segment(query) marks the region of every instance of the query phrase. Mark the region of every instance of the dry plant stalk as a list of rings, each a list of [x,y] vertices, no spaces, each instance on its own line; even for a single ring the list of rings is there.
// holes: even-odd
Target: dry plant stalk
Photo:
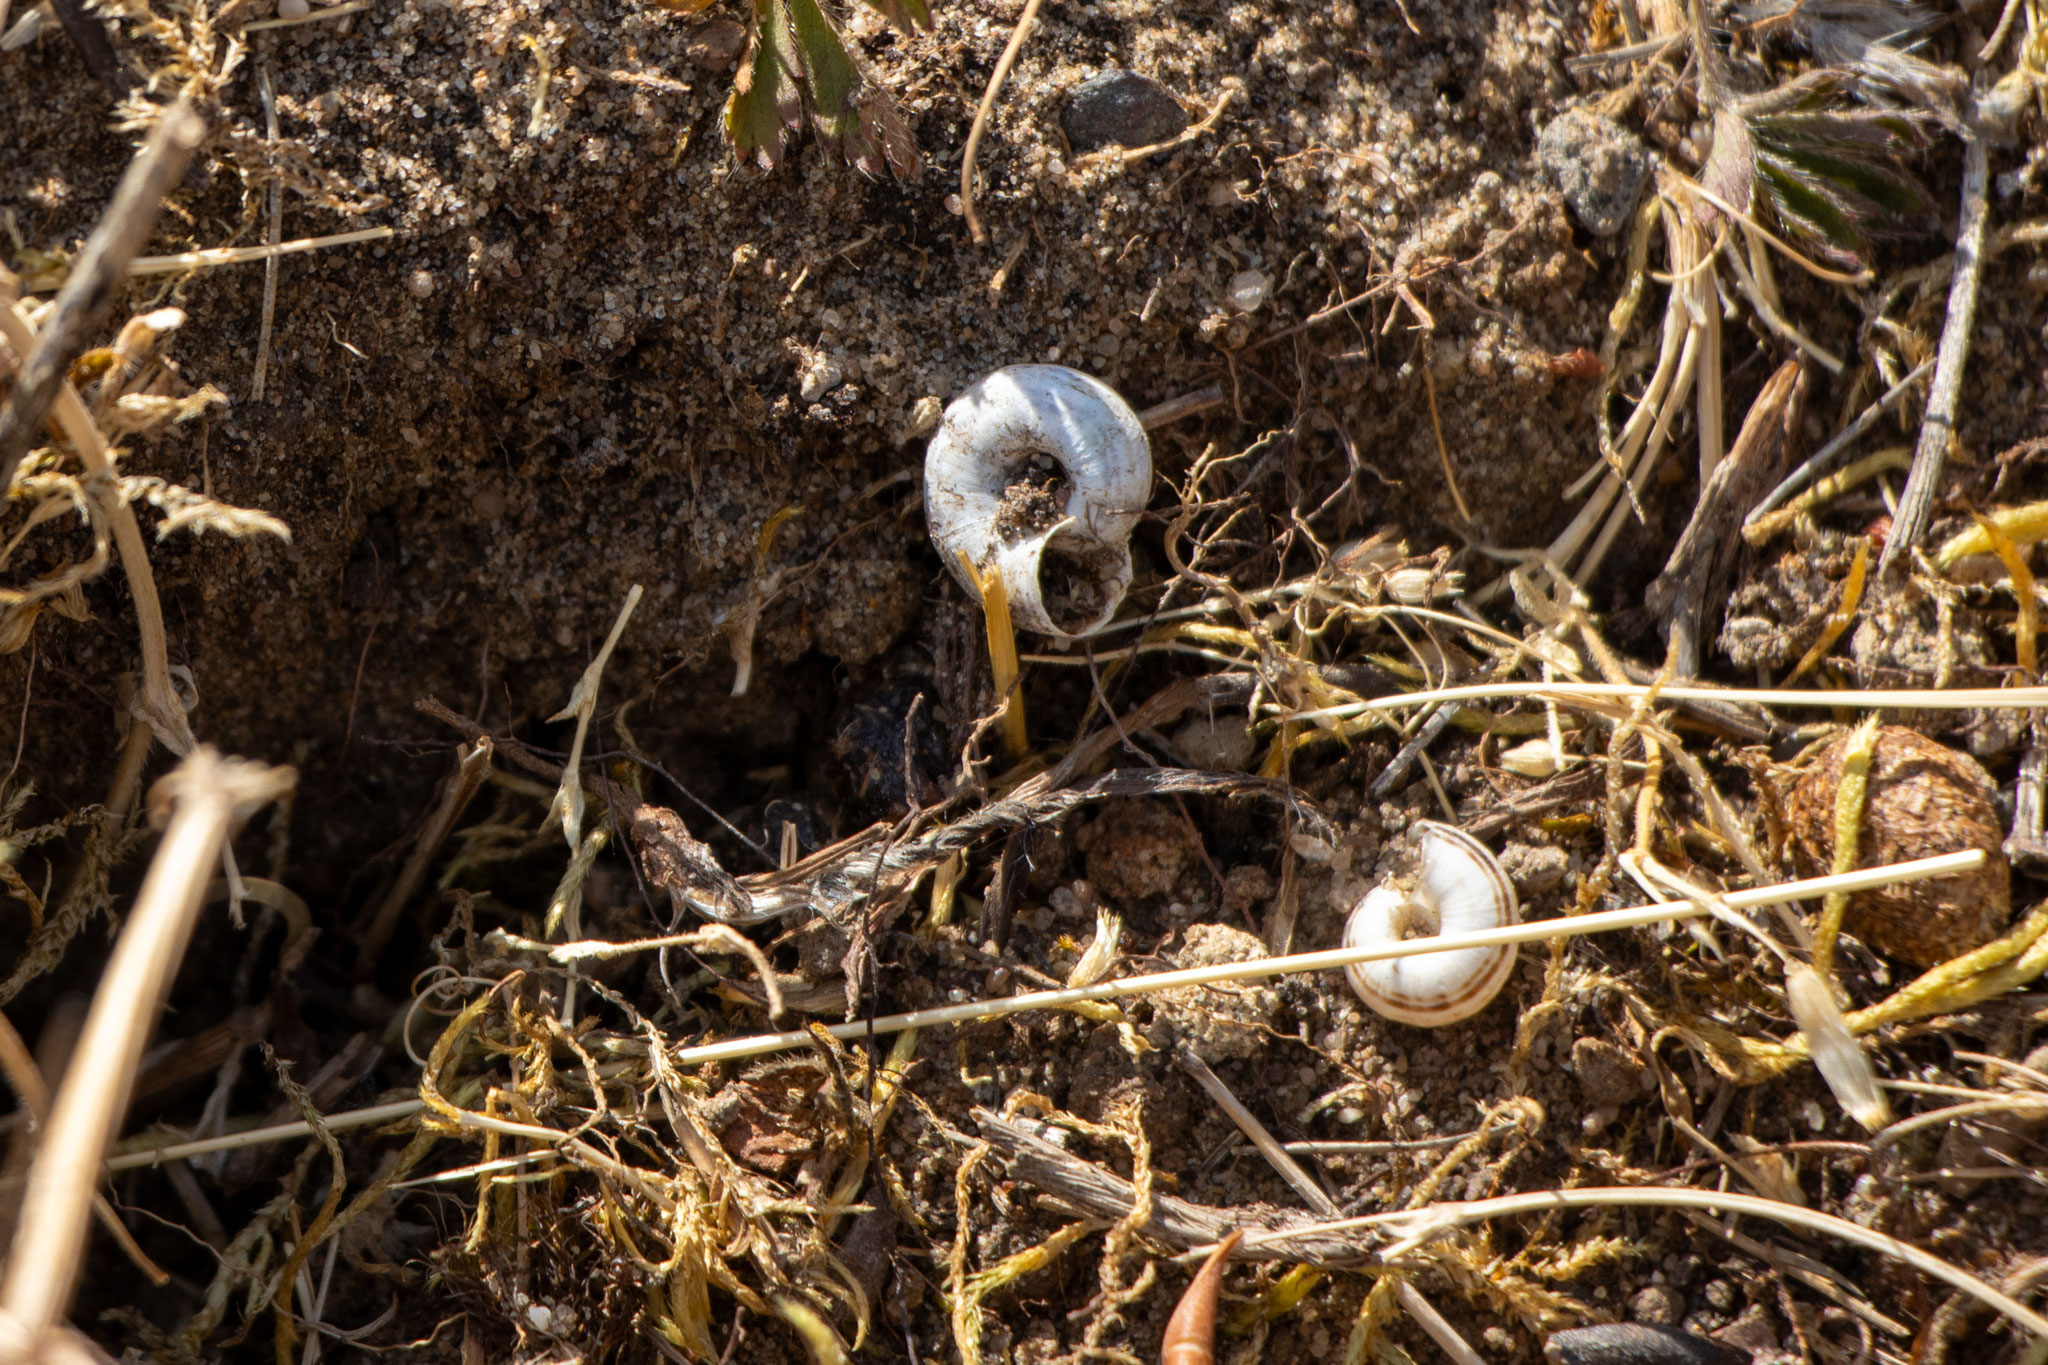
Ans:
[[[39,1352],[57,1327],[73,1292],[101,1164],[129,1099],[145,1044],[201,906],[213,868],[237,821],[294,785],[295,772],[222,758],[201,746],[151,791],[151,808],[169,813],[168,828],[96,992],[94,1003],[38,1147],[4,1282],[0,1282],[0,1339]]]
[[[1355,962],[1610,931],[1707,915],[1710,907],[1688,900],[1528,923],[1479,933],[1225,963],[1107,981],[1080,988],[1040,991],[814,1028],[844,1043],[886,1033],[963,1022],[981,1022],[1038,1009],[1061,1009],[1169,990],[1249,981],[1276,975],[1340,969]],[[1976,849],[1888,867],[1728,893],[1715,899],[1719,907],[1745,908],[1824,896],[1833,891],[1950,875],[1980,866],[1984,853]],[[728,1039],[664,1052],[664,1067],[694,1066],[814,1047],[817,1036],[808,1028]],[[122,1168],[174,1157],[194,1156],[264,1141],[282,1141],[311,1132],[307,1125],[286,1123],[244,1134],[139,1150],[117,1159]],[[625,943],[600,942],[533,945],[554,962],[566,963],[675,946],[707,946],[703,930]],[[401,1101],[330,1118],[330,1130],[396,1119],[428,1107],[420,1101]],[[1792,1063],[1805,1055],[1786,1045],[1772,1044]],[[491,996],[487,991],[467,1008],[480,1012]],[[545,1131],[518,1127],[521,1134]]]
[[[969,228],[972,241],[978,245],[985,240],[986,234],[975,207],[976,167],[979,148],[996,100],[1018,56],[1034,25],[1042,0],[1027,0],[1025,7],[992,74],[979,103],[963,150],[959,197],[962,213]]]
[[[549,808],[547,824],[559,822],[572,853],[580,844],[585,802],[581,779],[581,759],[603,672],[644,592],[640,584],[632,584],[603,646],[576,683],[564,708],[549,718],[550,724],[573,719],[576,726],[569,758],[563,768],[559,787]]]
[[[992,565],[985,573],[962,553],[962,562],[977,585],[984,610],[985,629],[991,662],[991,684],[1002,708],[1005,753],[1015,760],[1024,757],[1030,748],[1022,694],[1017,685],[1020,672],[1018,655],[1003,574]]]
[[[1525,1213],[1625,1206],[1694,1208],[1714,1212],[1759,1216],[1902,1261],[1925,1274],[1949,1284],[1994,1309],[2039,1338],[2048,1338],[2048,1318],[1957,1266],[1908,1243],[1831,1215],[1763,1197],[1692,1188],[1627,1186],[1543,1190],[1476,1201],[1445,1202],[1415,1210],[1365,1216],[1307,1228],[1252,1234],[1243,1242],[1247,1250],[1282,1244],[1292,1237],[1352,1230],[1382,1232],[1397,1239],[1379,1251],[1383,1261],[1394,1262],[1458,1227],[1496,1217]]]

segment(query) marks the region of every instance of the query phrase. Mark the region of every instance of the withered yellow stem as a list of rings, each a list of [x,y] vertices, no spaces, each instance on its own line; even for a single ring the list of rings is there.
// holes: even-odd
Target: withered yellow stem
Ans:
[[[1759,517],[1743,529],[1743,537],[1751,547],[1758,548],[1798,519],[1885,471],[1910,469],[1912,452],[1909,446],[1892,446],[1861,458],[1819,481],[1781,508]]]
[[[962,855],[956,851],[934,870],[930,893],[930,910],[921,932],[928,937],[935,934],[938,929],[951,921],[957,897],[957,888],[964,871],[964,861]]]
[[[1853,621],[1860,604],[1866,578],[1869,554],[1869,540],[1859,540],[1839,607],[1828,617],[1820,635],[1780,686],[1788,686],[1797,681],[1821,661]]]
[[[1976,524],[2007,571],[2018,608],[2015,630],[2016,657],[2027,681],[2031,683],[2038,675],[2038,614],[2034,598],[2034,579],[2025,561],[2025,556],[2013,538],[1996,519],[1973,513]]]
[[[1993,512],[1988,520],[2018,545],[2029,545],[2048,537],[2048,500]],[[1935,555],[1936,566],[1945,571],[1967,556],[1992,552],[1995,544],[1980,520],[1978,525],[1960,532],[1941,547]]]
[[[1016,687],[1020,669],[1005,586],[1000,572],[992,568],[985,572],[963,553],[960,558],[977,585],[984,609],[985,626],[991,661],[994,692],[1003,700],[1005,750],[1011,758],[1021,758],[1030,752],[1021,690]]]
[[[1835,803],[1833,873],[1838,874],[1855,871],[1861,826],[1866,806],[1868,779],[1880,716],[1874,713],[1855,731],[1844,754]],[[1832,957],[1851,893],[1839,890],[1825,896],[1812,948],[1814,972],[1833,989]]]

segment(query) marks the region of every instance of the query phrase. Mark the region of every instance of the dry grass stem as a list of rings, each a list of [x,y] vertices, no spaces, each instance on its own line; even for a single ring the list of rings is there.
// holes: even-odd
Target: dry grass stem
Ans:
[[[1393,1293],[1405,1311],[1456,1365],[1488,1365],[1485,1361],[1406,1277],[1395,1277]]]
[[[1397,944],[1350,949],[1342,948],[1246,962],[1233,962],[1114,980],[1075,990],[1052,990],[879,1017],[873,1020],[827,1026],[827,1031],[843,1041],[907,1028],[989,1020],[1035,1009],[1064,1009],[1079,1004],[1196,986],[1256,980],[1275,975],[1340,969],[1351,964],[1420,954],[1576,936],[1706,915],[1709,907],[1692,901],[1678,902],[1529,923],[1476,933],[1410,940]],[[1986,856],[1979,849],[1889,866],[1726,893],[1717,902],[1734,909],[1816,898],[1838,889],[1854,890],[1952,874],[1977,868]],[[793,1031],[727,1040],[677,1049],[671,1059],[679,1066],[756,1056],[810,1045],[810,1032]]]
[[[0,1308],[19,1338],[35,1345],[58,1325],[69,1301],[83,1254],[86,1228],[104,1157],[128,1102],[143,1050],[204,898],[211,870],[240,814],[286,791],[296,776],[289,770],[224,760],[202,747],[159,782],[151,801],[170,805],[170,823],[101,980],[88,1018],[41,1139],[0,1296]]]
[[[1191,987],[1249,981],[1277,975],[1340,969],[1353,963],[1425,953],[1578,936],[1708,915],[1710,907],[1690,900],[1522,924],[1476,934],[1443,936],[1369,948],[1331,950],[1207,966],[1108,981],[1082,988],[1049,990],[816,1028],[841,1041],[944,1024],[981,1022],[1037,1009],[1070,1009],[1078,1005]],[[1975,850],[1890,866],[1727,893],[1716,900],[1720,906],[1743,909],[1967,871],[1981,865],[1983,852]],[[742,1037],[673,1049],[668,1055],[669,1066],[692,1066],[812,1047],[814,1036],[808,1029]],[[311,1131],[307,1124],[287,1123],[221,1138],[153,1146],[115,1158],[116,1170],[303,1136]],[[674,946],[717,946],[696,932],[628,943],[531,944],[532,948],[569,962]],[[419,1111],[421,1102],[404,1101],[329,1117],[326,1124],[333,1129],[387,1122]]]
[[[305,15],[297,18],[276,18],[256,21],[243,25],[240,30],[243,34],[333,20],[371,9],[373,5],[370,0],[351,0],[351,2],[327,7],[315,7]]]
[[[979,148],[997,97],[1034,25],[1042,0],[1028,0],[983,93],[962,152],[960,191],[961,208],[973,242],[978,245],[987,238],[975,207],[976,169]]]
[[[189,752],[194,743],[184,705],[172,681],[162,610],[147,552],[133,509],[120,493],[111,451],[68,378],[58,382],[53,413],[86,470],[85,486],[96,516],[110,529],[133,597],[142,663],[142,684],[131,708],[165,746],[180,755]],[[35,336],[20,302],[0,308],[0,331],[19,353],[32,349]]]
[[[1920,542],[1931,516],[1952,441],[1977,308],[1988,221],[1989,164],[1987,143],[1972,127],[1960,130],[1964,145],[1964,171],[1951,288],[1927,403],[1915,447],[1913,466],[1899,500],[1879,568],[1880,578],[1888,581],[1902,566],[1900,556]]]
[[[1863,409],[1851,423],[1787,476],[1749,512],[1744,528],[1746,536],[1767,516],[1821,475],[1828,473],[1842,454],[1933,369],[1936,362],[1929,360],[1916,367],[1893,385],[1881,396]]]
[[[1224,1111],[1280,1175],[1302,1198],[1309,1208],[1326,1217],[1335,1217],[1339,1211],[1336,1203],[1246,1106],[1239,1101],[1229,1088],[1189,1045],[1182,1044],[1175,1054],[1178,1063]]]
[[[1506,698],[1565,701],[1633,700],[1652,697],[1673,700],[1826,708],[1882,708],[1956,710],[2011,707],[2029,709],[2048,706],[2048,687],[1809,691],[1754,688],[1721,688],[1683,685],[1653,686],[1633,683],[1562,683],[1516,682],[1430,689],[1311,710],[1283,713],[1286,721],[1297,722],[1347,718],[1443,702]]]
[[[205,1139],[146,1145],[111,1156],[105,1164],[110,1171],[141,1169],[163,1163],[303,1138],[312,1135],[311,1125],[301,1119]],[[419,1099],[406,1099],[325,1116],[323,1125],[333,1132],[390,1123],[416,1116],[426,1105]]]
[[[1382,1261],[1393,1262],[1457,1228],[1496,1217],[1625,1206],[1686,1208],[1765,1217],[1821,1237],[1892,1257],[1977,1299],[2038,1337],[2048,1337],[2048,1318],[1957,1266],[1908,1243],[1841,1218],[1783,1202],[1754,1196],[1687,1188],[1623,1186],[1545,1190],[1476,1201],[1445,1202],[1415,1210],[1365,1216],[1325,1224],[1311,1230],[1322,1235],[1353,1229],[1383,1233],[1397,1239],[1379,1252]],[[1311,1229],[1291,1229],[1283,1233],[1252,1233],[1244,1242],[1246,1249],[1276,1244]]]
[[[1096,161],[1113,162],[1120,168],[1157,154],[1189,144],[1213,130],[1240,91],[1234,87],[1224,91],[1201,119],[1190,125],[1173,138],[1157,143],[1134,147],[1113,146],[1076,158],[1076,166]]]
[[[262,246],[204,249],[161,256],[139,257],[130,263],[128,273],[137,276],[184,273],[191,270],[264,261],[282,256],[365,242],[387,240],[396,235],[390,227],[374,227]]]
[[[421,829],[412,852],[362,934],[355,969],[358,979],[367,979],[396,926],[400,915],[423,879],[432,860],[491,771],[494,750],[489,737],[483,737],[465,751],[458,751],[456,770],[432,816]]]
[[[1001,706],[1005,753],[1012,759],[1021,759],[1031,751],[1020,683],[1019,659],[1003,574],[992,566],[986,572],[971,562],[963,552],[961,560],[976,583],[982,602],[986,637],[991,663],[991,686]]]
[[[564,709],[549,718],[550,724],[573,719],[576,725],[568,762],[564,765],[557,792],[549,810],[549,823],[559,822],[572,853],[579,846],[585,805],[580,769],[589,723],[595,711],[597,693],[603,671],[644,591],[640,584],[632,584],[603,646],[578,680]]]
[[[264,257],[265,273],[255,357],[250,386],[250,401],[260,402],[264,397],[275,310],[280,254],[276,249],[282,241],[282,184],[274,176],[266,187],[268,216],[266,245],[272,250]],[[259,59],[256,66],[258,88],[264,111],[266,141],[274,147],[279,135],[279,125],[275,96],[268,63]]]

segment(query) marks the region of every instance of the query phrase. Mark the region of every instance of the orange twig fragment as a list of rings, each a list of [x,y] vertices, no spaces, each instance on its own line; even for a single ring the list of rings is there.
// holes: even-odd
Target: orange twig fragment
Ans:
[[[1820,635],[1784,681],[1783,686],[1789,686],[1801,678],[1821,661],[1854,620],[1863,594],[1868,569],[1869,541],[1865,539],[1858,542],[1854,560],[1844,587],[1841,603],[1826,621]]]
[[[2016,658],[2029,683],[2038,677],[2038,613],[2034,596],[2034,579],[2013,537],[1995,519],[1973,512],[1975,522],[2008,572],[2018,609],[2015,631]]]

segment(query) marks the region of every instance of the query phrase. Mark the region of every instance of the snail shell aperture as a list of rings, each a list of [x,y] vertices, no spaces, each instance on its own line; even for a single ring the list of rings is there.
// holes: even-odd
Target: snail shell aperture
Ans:
[[[1347,920],[1343,946],[1357,948],[1434,936],[1481,932],[1518,923],[1519,904],[1511,882],[1493,855],[1473,837],[1449,825],[1418,820],[1420,839],[1417,867],[1412,877],[1383,881],[1363,898]],[[1344,970],[1353,990],[1376,1012],[1395,1021],[1423,1027],[1436,1027],[1464,1020],[1485,1007],[1505,984],[1517,954],[1512,944],[1462,949],[1354,964]]]
[[[951,573],[978,596],[961,559],[1001,574],[1015,625],[1065,639],[1085,635],[1108,624],[1133,577],[1128,538],[1151,493],[1149,442],[1137,415],[1112,388],[1087,375],[1058,365],[1032,364],[1000,368],[970,386],[948,408],[926,452],[924,490],[930,534]]]

